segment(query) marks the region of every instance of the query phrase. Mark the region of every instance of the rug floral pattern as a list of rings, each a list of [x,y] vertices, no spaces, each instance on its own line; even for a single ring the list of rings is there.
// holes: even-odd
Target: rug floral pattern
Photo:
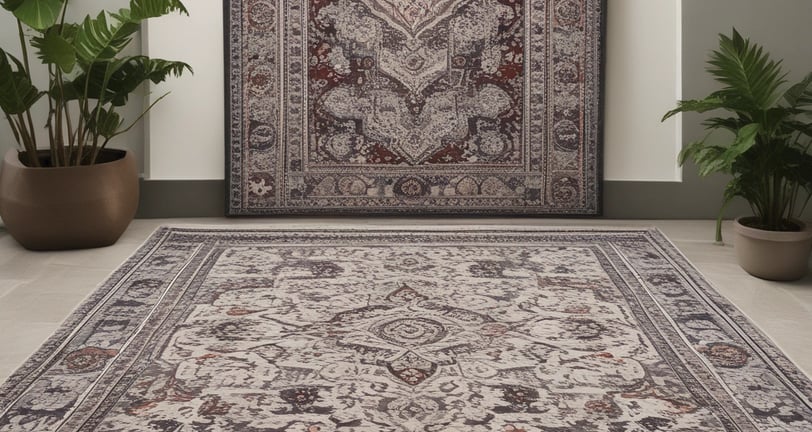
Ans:
[[[599,114],[603,5],[597,0],[284,0],[232,0],[228,2],[229,180],[229,213],[236,215],[292,213],[371,213],[598,214],[599,210]]]
[[[708,286],[658,231],[225,231],[167,228],[161,230],[91,298],[56,336],[5,384],[0,395],[0,431],[203,431],[378,432],[456,431],[463,432],[598,431],[812,431],[811,382]]]

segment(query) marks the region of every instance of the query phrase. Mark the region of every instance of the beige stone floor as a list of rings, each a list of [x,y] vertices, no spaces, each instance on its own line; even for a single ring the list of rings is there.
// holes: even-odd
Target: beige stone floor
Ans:
[[[274,227],[308,226],[313,227],[333,225],[360,227],[376,225],[523,225],[544,226],[557,225],[656,226],[662,230],[711,282],[713,286],[737,306],[793,360],[807,375],[812,376],[812,275],[793,283],[778,283],[759,280],[748,275],[736,265],[732,245],[719,246],[712,243],[713,221],[642,221],[511,219],[422,219],[391,218],[387,219],[322,219],[279,218],[274,219],[175,219],[134,221],[116,245],[94,250],[36,253],[24,250],[4,231],[0,229],[0,383],[4,380],[38,348],[81,301],[120,264],[160,225],[214,225],[228,227],[251,225]],[[731,239],[730,226],[725,225],[726,239]]]

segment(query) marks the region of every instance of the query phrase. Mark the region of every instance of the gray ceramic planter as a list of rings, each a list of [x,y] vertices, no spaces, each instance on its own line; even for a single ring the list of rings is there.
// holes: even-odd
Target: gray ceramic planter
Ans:
[[[5,156],[0,167],[0,213],[7,230],[23,247],[33,250],[53,250],[89,248],[107,246],[116,242],[132,220],[137,209],[139,196],[137,167],[133,153],[117,150],[105,150],[101,157],[104,162],[89,166],[50,168],[33,168],[22,165],[17,150],[10,150]]]
[[[734,221],[735,241],[734,245],[740,266],[751,275],[767,280],[784,281],[798,280],[806,275],[809,269],[809,259],[812,248],[812,228],[807,224],[797,221],[802,226],[802,230],[797,232],[783,232],[762,230],[749,227],[739,223],[743,218],[739,218]]]

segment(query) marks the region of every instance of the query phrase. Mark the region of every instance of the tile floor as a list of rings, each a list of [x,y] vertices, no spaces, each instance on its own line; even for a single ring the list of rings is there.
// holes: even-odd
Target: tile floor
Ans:
[[[170,224],[235,226],[258,225],[272,227],[317,226],[424,225],[557,225],[658,226],[700,270],[718,290],[736,305],[794,361],[807,375],[812,376],[812,275],[794,283],[777,283],[760,280],[748,275],[736,265],[732,245],[718,246],[713,243],[713,221],[640,221],[509,219],[291,219],[279,218],[274,219],[175,219],[134,221],[118,243],[110,247],[92,250],[39,253],[25,251],[6,233],[0,229],[0,348],[0,383],[4,380],[41,345],[80,302],[142,243],[157,226]],[[730,226],[725,226],[726,238],[731,239]]]

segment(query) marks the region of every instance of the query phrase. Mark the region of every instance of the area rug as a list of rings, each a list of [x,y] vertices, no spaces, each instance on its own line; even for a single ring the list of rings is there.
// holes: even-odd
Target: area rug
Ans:
[[[455,214],[594,215],[600,213],[600,169],[603,0],[226,0],[227,209],[230,215],[311,214]]]
[[[292,231],[162,228],[76,311],[69,321],[2,387],[0,395],[0,431],[247,431],[334,432],[729,431],[812,431],[812,383],[723,298],[719,296],[663,235],[655,230],[471,230],[302,230]]]

